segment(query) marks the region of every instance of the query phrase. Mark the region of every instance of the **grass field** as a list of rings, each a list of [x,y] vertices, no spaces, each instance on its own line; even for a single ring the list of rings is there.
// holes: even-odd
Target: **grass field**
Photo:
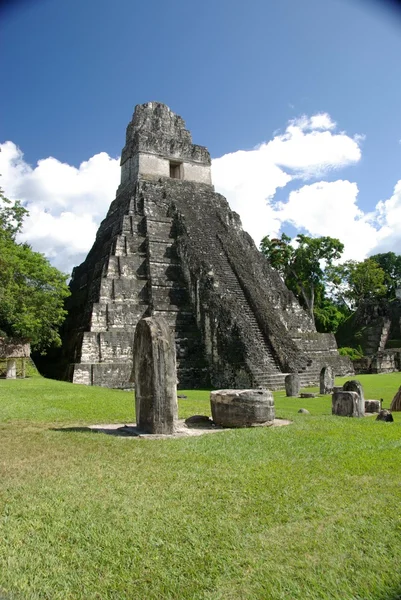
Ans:
[[[174,599],[235,600],[251,599],[282,600],[400,600],[401,596],[401,413],[394,413],[395,423],[376,422],[374,417],[356,420],[331,416],[331,398],[287,399],[283,393],[275,393],[277,416],[292,419],[290,427],[233,430],[189,439],[143,440],[107,436],[78,429],[90,423],[134,422],[133,393],[72,385],[36,377],[23,381],[0,381],[0,598],[10,600]],[[387,408],[401,383],[401,374],[358,376],[364,386],[366,398],[383,398]],[[210,414],[208,391],[190,391],[179,406],[181,417],[197,414]],[[310,415],[297,414],[300,407],[308,408]]]

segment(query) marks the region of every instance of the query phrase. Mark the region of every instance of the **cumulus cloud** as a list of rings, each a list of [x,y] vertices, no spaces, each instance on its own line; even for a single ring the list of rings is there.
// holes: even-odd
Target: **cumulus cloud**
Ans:
[[[227,197],[232,208],[240,214],[244,227],[254,238],[257,244],[265,234],[276,235],[281,227],[283,211],[276,211],[273,200],[278,189],[283,188],[291,181],[299,179],[304,180],[321,177],[326,173],[358,162],[362,156],[359,141],[343,132],[335,133],[336,124],[327,113],[320,113],[311,117],[303,116],[290,122],[284,133],[276,135],[272,140],[261,144],[254,150],[234,152],[213,160],[212,165],[213,180],[217,190]]]
[[[330,236],[340,239],[345,245],[344,259],[362,260],[372,249],[376,244],[379,234],[374,225],[374,214],[364,214],[357,205],[358,188],[356,183],[345,180],[338,180],[333,182],[321,181],[309,185],[305,185],[289,194],[288,202],[278,205],[276,217],[282,223],[289,222],[298,229],[306,230],[313,236]]]
[[[370,254],[392,251],[401,255],[401,179],[396,184],[392,196],[387,201],[380,201],[377,205],[377,220],[380,226],[377,242]]]
[[[25,162],[22,151],[11,141],[0,144],[0,183],[9,198],[21,200],[29,211],[21,238],[28,241],[35,250],[42,252],[59,268],[67,272],[71,271],[72,266],[81,262],[93,243],[97,229],[115,195],[115,191],[119,182],[119,159],[113,159],[104,152],[97,154],[81,164],[78,168],[61,162],[55,158],[51,157],[38,161],[36,166],[32,167]]]
[[[332,130],[336,128],[337,124],[332,120],[331,116],[327,113],[318,113],[311,116],[303,115],[290,121],[289,126],[294,126],[302,130]]]

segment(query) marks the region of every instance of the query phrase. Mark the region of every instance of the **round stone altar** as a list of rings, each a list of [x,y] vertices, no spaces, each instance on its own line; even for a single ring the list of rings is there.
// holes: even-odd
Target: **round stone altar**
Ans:
[[[212,391],[210,397],[212,417],[214,424],[226,427],[248,427],[272,423],[275,417],[274,399],[271,391],[264,389],[248,389],[242,390],[224,389],[222,390]]]

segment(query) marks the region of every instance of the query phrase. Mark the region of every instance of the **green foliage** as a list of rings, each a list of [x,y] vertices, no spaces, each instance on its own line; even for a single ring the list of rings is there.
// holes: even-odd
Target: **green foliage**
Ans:
[[[317,331],[321,333],[334,333],[347,317],[347,312],[343,308],[327,298],[323,299],[319,305],[314,307],[315,323]]]
[[[333,316],[333,310],[326,305],[326,310],[322,303],[326,278],[326,269],[331,265],[333,261],[339,259],[344,247],[339,240],[328,236],[324,237],[314,238],[301,234],[296,237],[296,245],[292,245],[290,237],[283,233],[280,239],[275,238],[271,239],[267,236],[262,239],[260,246],[260,250],[268,259],[272,267],[279,271],[289,289],[293,291],[302,304],[308,311],[313,321],[315,320],[315,304],[321,309],[318,313],[318,317],[323,327],[327,326]],[[316,300],[319,296],[320,306]]]
[[[352,360],[354,360],[359,359],[363,357],[363,353],[360,351],[354,348],[348,347],[341,347],[337,350],[341,356],[347,356]]]
[[[35,364],[31,358],[16,358],[16,370],[17,378],[22,376],[25,371],[25,377],[41,377],[37,369]],[[7,369],[7,359],[0,359],[0,377],[5,377]]]
[[[194,600],[241,599],[298,600],[381,600],[399,597],[401,578],[394,566],[399,562],[401,520],[397,510],[388,510],[398,503],[401,466],[399,458],[401,413],[394,413],[394,424],[375,422],[374,418],[352,419],[331,416],[330,396],[310,399],[286,398],[283,392],[275,393],[276,413],[293,421],[288,427],[240,429],[181,439],[136,440],[89,432],[86,424],[134,421],[133,394],[36,378],[25,381],[0,381],[0,452],[3,467],[0,482],[0,596],[30,600],[81,600],[166,599]],[[367,398],[383,398],[387,408],[399,385],[399,373],[384,375],[359,376]],[[189,398],[179,402],[180,415],[210,414],[209,393],[203,390],[184,392]],[[300,406],[308,409],[311,415],[298,415]]]
[[[369,340],[372,329],[372,325],[361,324],[357,312],[351,312],[350,314],[339,327],[336,333],[336,340],[339,347],[348,347],[355,348],[363,354],[364,354],[369,344]]]
[[[351,308],[356,309],[363,302],[384,298],[387,292],[387,288],[385,283],[386,277],[385,273],[381,267],[372,259],[367,259],[361,262],[350,260],[342,264],[329,267],[329,277],[336,289],[335,293],[338,299],[343,301],[348,304]]]
[[[14,240],[17,233],[21,231],[23,220],[28,213],[28,211],[22,205],[20,201],[15,201],[14,203],[5,197],[2,189],[0,187],[0,235],[6,235]]]
[[[64,309],[64,299],[70,294],[66,281],[67,275],[60,272],[48,262],[44,255],[33,251],[27,243],[18,244],[15,239],[16,235],[21,229],[23,217],[28,213],[18,202],[13,204],[2,196],[0,207],[0,329],[6,336],[28,338],[34,350],[43,351],[52,344],[57,345],[61,343],[58,329],[64,320],[66,313]]]
[[[385,274],[385,282],[387,289],[386,297],[390,300],[395,299],[395,292],[396,288],[401,286],[401,255],[397,255],[393,252],[388,252],[371,256],[370,259],[377,263],[381,267]]]

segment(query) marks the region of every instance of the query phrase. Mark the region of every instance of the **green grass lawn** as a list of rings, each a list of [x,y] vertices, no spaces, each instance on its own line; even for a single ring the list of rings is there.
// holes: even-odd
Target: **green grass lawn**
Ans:
[[[286,600],[395,600],[401,598],[401,413],[394,413],[395,423],[375,422],[375,418],[351,419],[331,416],[331,401],[329,396],[312,399],[287,399],[282,392],[275,393],[277,416],[292,419],[290,427],[233,430],[199,437],[162,440],[132,439],[64,429],[89,424],[134,421],[133,393],[85,387],[35,377],[24,381],[0,381],[0,598],[10,600],[172,599],[239,600],[247,599]],[[359,376],[367,398],[383,398],[387,408],[401,383],[401,373]],[[179,400],[180,417],[210,413],[208,391],[187,391],[188,399]],[[300,407],[308,408],[310,415],[297,414]]]

